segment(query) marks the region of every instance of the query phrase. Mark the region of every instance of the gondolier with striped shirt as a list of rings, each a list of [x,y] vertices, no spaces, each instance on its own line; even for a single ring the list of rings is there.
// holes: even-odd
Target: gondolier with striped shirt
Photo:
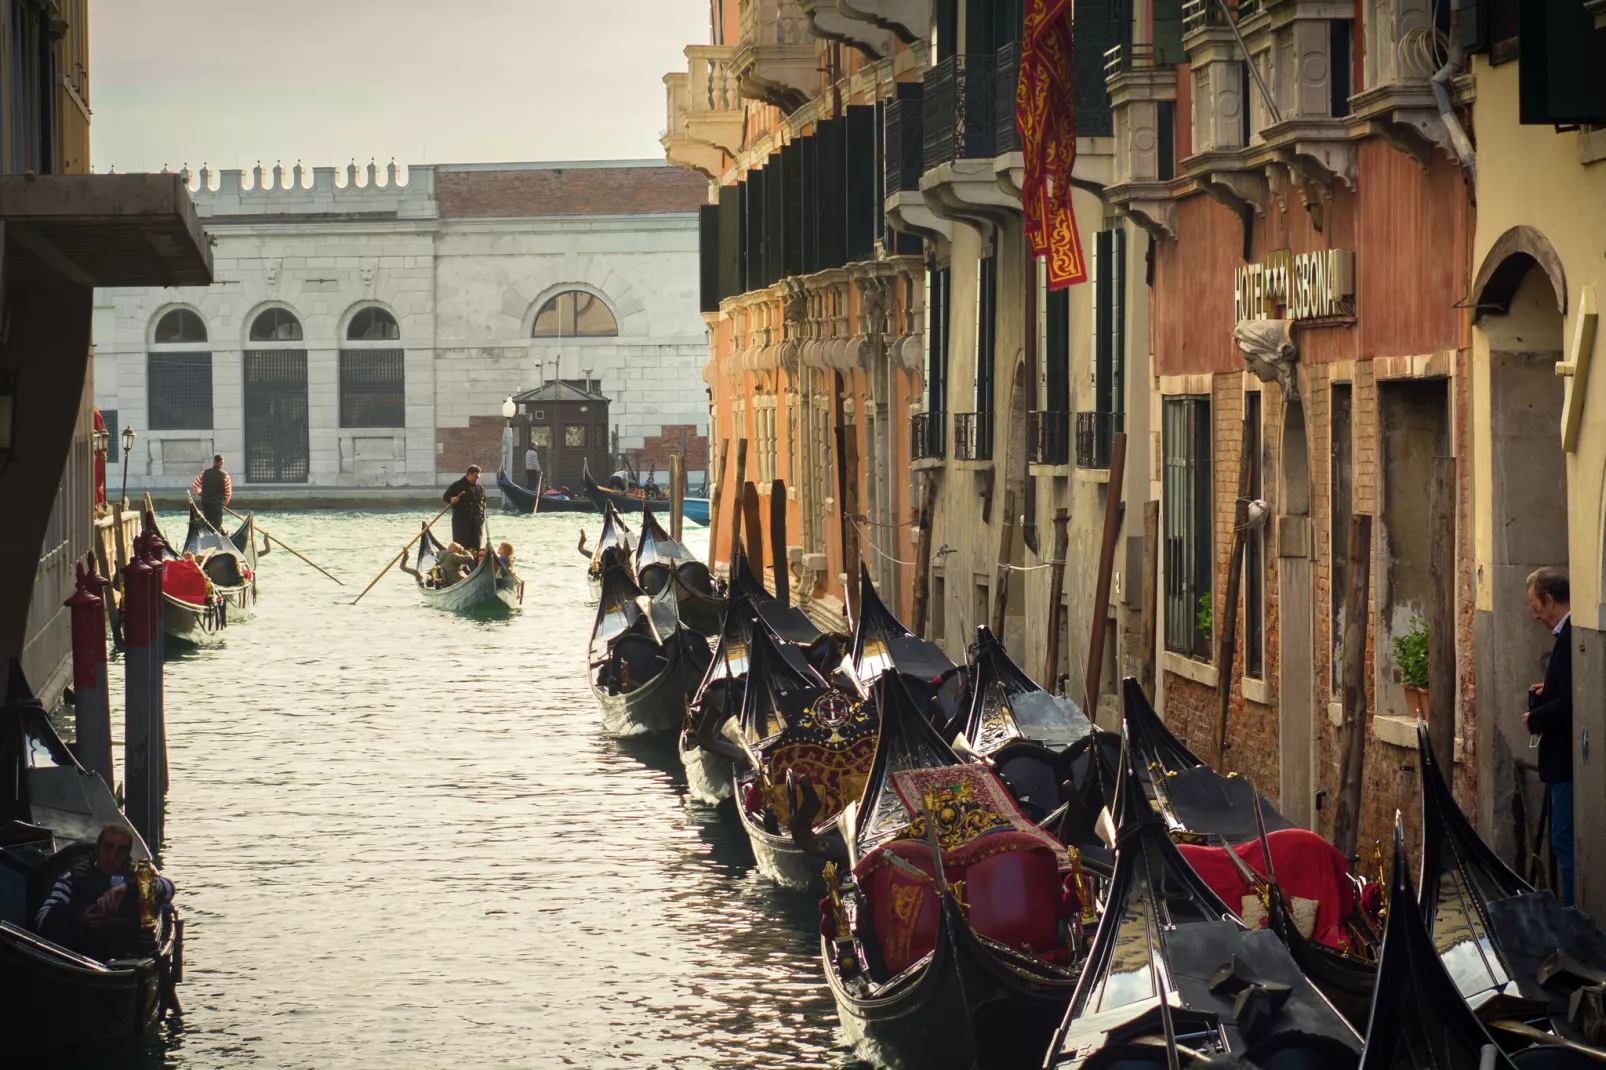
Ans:
[[[481,534],[485,517],[486,501],[484,490],[479,484],[480,467],[476,465],[469,465],[464,476],[451,484],[443,495],[443,500],[452,505],[452,519],[453,541],[469,551],[476,552],[481,548]]]
[[[134,953],[141,936],[138,886],[132,861],[133,833],[126,825],[117,822],[104,827],[97,838],[93,856],[82,860],[61,874],[35,916],[35,931],[76,951],[104,961]],[[151,890],[158,905],[171,902],[175,893],[172,881],[157,873]]]
[[[215,453],[212,465],[197,476],[190,488],[200,499],[200,507],[204,517],[213,528],[221,532],[223,525],[223,512],[232,497],[232,482],[224,467],[224,455]]]

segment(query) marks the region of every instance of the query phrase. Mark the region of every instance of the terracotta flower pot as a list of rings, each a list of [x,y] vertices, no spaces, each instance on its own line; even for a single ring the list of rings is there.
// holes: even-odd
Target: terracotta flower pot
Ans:
[[[1429,692],[1427,688],[1419,687],[1412,685],[1403,685],[1408,709],[1413,716],[1423,720],[1427,719],[1429,711]]]

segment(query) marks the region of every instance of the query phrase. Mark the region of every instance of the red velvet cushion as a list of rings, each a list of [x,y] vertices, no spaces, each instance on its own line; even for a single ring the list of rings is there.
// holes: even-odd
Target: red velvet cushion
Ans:
[[[1059,946],[1058,920],[1061,912],[1061,885],[1056,857],[1047,849],[1035,848],[1027,850],[1007,850],[971,863],[964,872],[965,892],[971,926],[979,933],[1029,954],[1050,952]]]
[[[198,606],[204,605],[206,601],[206,579],[199,566],[194,562],[182,559],[168,559],[163,562],[162,588],[163,593],[184,602]]]

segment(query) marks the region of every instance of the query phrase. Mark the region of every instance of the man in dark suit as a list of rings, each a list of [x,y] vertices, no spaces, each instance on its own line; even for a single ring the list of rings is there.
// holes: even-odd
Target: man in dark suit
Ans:
[[[452,519],[453,541],[469,551],[477,551],[481,544],[481,532],[484,524],[486,499],[483,487],[479,485],[480,467],[471,464],[463,477],[453,482],[443,494],[443,500],[452,505]]]
[[[1570,587],[1567,571],[1546,566],[1528,576],[1527,600],[1535,619],[1551,629],[1556,639],[1543,683],[1530,686],[1528,711],[1523,718],[1530,733],[1538,737],[1538,763],[1540,779],[1547,785],[1551,807],[1551,845],[1560,875],[1561,897],[1565,906],[1573,904],[1572,686],[1571,658]]]

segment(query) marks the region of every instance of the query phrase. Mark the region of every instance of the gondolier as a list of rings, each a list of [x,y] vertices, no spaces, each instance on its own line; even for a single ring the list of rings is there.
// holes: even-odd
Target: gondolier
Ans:
[[[469,465],[464,476],[450,485],[443,495],[443,501],[452,504],[452,541],[471,551],[477,551],[481,545],[481,534],[485,516],[486,500],[483,487],[479,485],[480,468],[476,465]]]
[[[223,523],[223,511],[232,498],[232,482],[224,467],[224,455],[214,454],[212,466],[198,475],[191,485],[191,491],[199,496],[202,514],[214,529],[221,531]]]
[[[541,468],[537,450],[533,444],[526,449],[525,461],[526,487],[531,490],[537,490],[541,474]]]

